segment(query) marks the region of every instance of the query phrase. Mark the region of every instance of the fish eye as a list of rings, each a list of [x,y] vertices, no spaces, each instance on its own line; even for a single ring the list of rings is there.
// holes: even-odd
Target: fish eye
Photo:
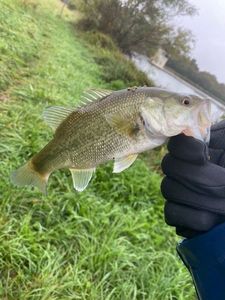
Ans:
[[[186,97],[182,99],[182,104],[186,106],[189,106],[191,102],[189,97]]]

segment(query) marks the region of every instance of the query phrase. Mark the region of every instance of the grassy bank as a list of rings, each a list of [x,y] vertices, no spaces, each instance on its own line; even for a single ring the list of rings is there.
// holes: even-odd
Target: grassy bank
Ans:
[[[10,172],[22,164],[36,152],[40,150],[51,137],[53,132],[42,122],[41,113],[47,105],[75,105],[82,91],[90,87],[120,87],[128,83],[128,71],[122,76],[113,74],[113,79],[106,78],[107,59],[102,63],[102,56],[110,57],[110,49],[103,50],[99,55],[88,46],[88,39],[77,34],[72,24],[73,14],[67,10],[60,19],[60,1],[4,0],[0,4],[0,26],[1,30],[0,59],[0,102],[0,152],[1,156],[0,173],[0,298],[18,300],[38,299],[45,300],[70,300],[74,299],[97,300],[128,300],[135,299],[164,300],[190,300],[195,299],[189,278],[175,252],[176,238],[172,230],[165,225],[163,219],[163,200],[159,191],[160,176],[148,167],[141,158],[129,169],[121,174],[111,174],[111,164],[99,168],[89,188],[80,194],[73,191],[71,177],[68,171],[59,171],[54,173],[49,181],[48,196],[42,196],[38,191],[27,188],[17,188],[11,185],[9,178]],[[132,86],[145,78],[141,74],[130,80]],[[111,73],[115,72],[113,64]]]

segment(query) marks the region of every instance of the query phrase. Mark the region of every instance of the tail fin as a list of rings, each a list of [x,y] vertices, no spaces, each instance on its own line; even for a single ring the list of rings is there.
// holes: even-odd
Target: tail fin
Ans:
[[[38,187],[40,191],[44,194],[48,193],[47,192],[47,183],[49,175],[45,176],[39,173],[35,170],[34,169],[31,161],[28,161],[26,164],[13,172],[12,171],[11,177],[11,181],[16,185],[20,186],[29,185],[33,186]]]

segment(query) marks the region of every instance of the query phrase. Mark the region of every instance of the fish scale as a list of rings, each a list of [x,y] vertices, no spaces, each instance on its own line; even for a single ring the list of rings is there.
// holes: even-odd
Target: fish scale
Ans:
[[[116,97],[110,97],[88,106],[80,109],[81,114],[77,114],[77,112],[72,113],[61,125],[56,132],[56,135],[64,136],[63,132],[66,130],[70,131],[70,135],[72,138],[68,142],[68,136],[65,136],[61,141],[62,144],[67,144],[69,148],[72,167],[85,169],[94,167],[98,164],[103,163],[111,158],[123,155],[126,151],[130,152],[132,151],[132,140],[120,134],[111,127],[105,119],[104,114],[112,114],[120,112],[128,108],[131,115],[138,113],[139,105],[145,101],[144,93],[140,93],[137,98],[137,93],[131,91],[129,96],[124,98],[120,94]],[[145,133],[143,133],[143,139],[147,137]],[[64,167],[69,167],[65,165]]]

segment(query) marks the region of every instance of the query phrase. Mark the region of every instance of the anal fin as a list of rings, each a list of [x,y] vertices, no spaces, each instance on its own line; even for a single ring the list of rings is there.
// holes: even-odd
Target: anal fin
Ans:
[[[131,166],[136,159],[138,155],[139,154],[133,154],[120,158],[116,158],[114,163],[113,172],[114,173],[119,173]]]
[[[90,168],[92,169],[70,169],[72,175],[73,183],[74,188],[78,191],[81,192],[87,187],[89,182],[91,179],[93,172],[94,174],[95,168]]]

